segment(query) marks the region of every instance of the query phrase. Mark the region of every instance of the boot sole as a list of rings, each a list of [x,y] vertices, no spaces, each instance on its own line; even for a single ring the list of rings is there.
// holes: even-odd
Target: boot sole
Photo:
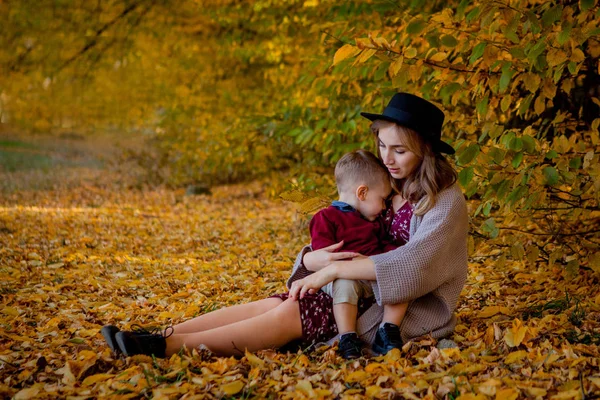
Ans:
[[[103,327],[100,331],[104,338],[107,344],[112,351],[116,353],[120,353],[121,352],[115,338],[116,334],[121,331],[117,327],[110,325]]]
[[[132,353],[127,351],[127,347],[126,343],[127,337],[125,333],[123,332],[118,332],[115,337],[118,346],[121,352],[127,357],[137,354],[138,353]]]

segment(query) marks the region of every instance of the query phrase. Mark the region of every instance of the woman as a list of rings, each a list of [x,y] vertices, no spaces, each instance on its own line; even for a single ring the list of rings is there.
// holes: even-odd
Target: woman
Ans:
[[[296,259],[292,275],[288,282],[289,293],[254,302],[221,309],[174,326],[165,333],[144,331],[120,332],[115,326],[104,326],[102,332],[112,350],[120,350],[126,355],[139,354],[172,355],[185,346],[189,348],[204,345],[218,355],[240,355],[244,350],[253,351],[268,348],[278,348],[297,340],[308,345],[333,339],[337,333],[333,315],[331,298],[318,290],[335,279],[356,279],[372,281],[376,304],[363,304],[356,329],[363,340],[372,343],[380,331],[384,304],[410,303],[400,328],[401,340],[406,341],[427,334],[440,338],[449,335],[455,327],[454,311],[467,275],[467,245],[468,219],[465,200],[456,183],[456,173],[441,153],[454,153],[454,149],[441,140],[441,131],[444,115],[435,105],[419,97],[405,93],[395,94],[382,114],[361,113],[373,122],[372,129],[378,141],[379,155],[390,172],[399,195],[393,198],[390,216],[393,220],[406,218],[406,209],[411,213],[408,244],[393,251],[367,258],[351,252],[335,252],[339,244],[314,252],[306,246]],[[339,261],[354,257],[352,261]]]

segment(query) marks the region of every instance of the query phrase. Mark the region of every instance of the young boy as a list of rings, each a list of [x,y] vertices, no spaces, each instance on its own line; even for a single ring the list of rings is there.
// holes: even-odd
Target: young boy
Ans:
[[[390,178],[387,169],[375,155],[365,150],[357,150],[343,156],[335,166],[335,176],[339,199],[330,206],[316,213],[310,223],[311,243],[313,251],[343,241],[344,245],[337,251],[352,251],[367,256],[386,252],[399,247],[388,240],[386,228],[380,215],[391,192]],[[357,308],[358,298],[374,296],[370,282],[365,281],[338,279],[321,289],[333,298],[333,312],[340,336],[338,352],[345,359],[359,358],[362,353],[362,342],[356,332]],[[373,348],[376,352],[384,354],[393,348],[402,347],[399,328],[408,304],[384,305],[384,319],[378,331]]]

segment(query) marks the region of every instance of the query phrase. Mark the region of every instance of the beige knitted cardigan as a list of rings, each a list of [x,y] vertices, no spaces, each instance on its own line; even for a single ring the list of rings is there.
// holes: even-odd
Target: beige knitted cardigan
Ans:
[[[434,207],[422,216],[413,215],[410,225],[410,238],[407,244],[387,253],[369,257],[375,264],[377,280],[372,282],[373,289],[377,303],[364,312],[358,320],[357,329],[363,340],[372,343],[377,329],[382,320],[384,304],[395,304],[410,302],[407,312],[401,326],[401,334],[404,342],[429,333],[438,339],[452,333],[456,322],[454,312],[459,296],[467,278],[467,251],[468,217],[465,199],[459,187],[455,185],[439,193]],[[310,274],[301,262],[305,253],[312,250],[307,245],[297,257],[291,276],[287,283],[288,289],[292,282]]]

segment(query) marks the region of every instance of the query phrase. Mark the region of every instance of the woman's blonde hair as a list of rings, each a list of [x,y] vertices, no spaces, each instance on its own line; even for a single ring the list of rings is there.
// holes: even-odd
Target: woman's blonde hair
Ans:
[[[437,194],[444,189],[454,184],[457,179],[457,172],[442,154],[433,151],[431,143],[425,141],[419,133],[409,128],[384,120],[375,120],[371,126],[371,130],[378,141],[379,129],[392,127],[404,146],[418,157],[420,162],[411,175],[402,180],[393,179],[393,188],[407,200],[414,204],[422,200],[414,211],[415,215],[423,215],[435,205]],[[379,158],[381,158],[379,147],[377,145]]]

